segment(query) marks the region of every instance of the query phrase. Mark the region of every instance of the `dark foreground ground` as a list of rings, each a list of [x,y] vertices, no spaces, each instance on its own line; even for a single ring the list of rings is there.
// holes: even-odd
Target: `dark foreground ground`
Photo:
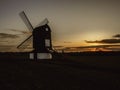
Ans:
[[[2,58],[0,58],[0,90],[120,90],[120,56],[118,55],[84,55],[72,54],[58,55],[59,54],[55,55],[53,60],[49,61],[48,60],[44,61],[45,60],[34,61],[26,60],[28,59],[22,60],[14,60],[10,58],[7,59],[9,60]]]

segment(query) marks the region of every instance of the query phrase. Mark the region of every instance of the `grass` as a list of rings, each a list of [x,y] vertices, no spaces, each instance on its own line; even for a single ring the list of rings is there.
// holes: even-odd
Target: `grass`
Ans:
[[[120,59],[114,56],[109,57],[103,56],[105,57],[99,56],[101,57],[95,56],[76,56],[71,55],[67,54],[69,55],[62,55],[52,56],[54,57],[53,61],[45,61],[41,60],[36,62],[37,61],[21,60],[1,60],[0,65],[0,90],[91,90],[120,90],[120,60],[119,62]]]

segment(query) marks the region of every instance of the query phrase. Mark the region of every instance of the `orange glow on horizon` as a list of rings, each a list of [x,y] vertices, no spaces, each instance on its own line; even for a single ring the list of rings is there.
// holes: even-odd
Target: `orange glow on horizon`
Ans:
[[[103,48],[91,48],[90,52],[91,51],[110,51],[112,50],[108,50]]]

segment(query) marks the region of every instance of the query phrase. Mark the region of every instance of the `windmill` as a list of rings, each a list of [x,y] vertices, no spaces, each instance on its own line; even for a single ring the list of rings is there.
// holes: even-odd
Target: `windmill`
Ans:
[[[48,24],[49,22],[47,18],[44,19],[38,26],[38,27],[33,28],[32,24],[31,23],[26,15],[24,11],[20,12],[22,13],[19,13],[20,16],[29,30],[32,34],[33,35],[31,35],[27,38],[21,43],[16,47],[19,48],[26,42],[32,38],[33,38],[33,51],[29,54],[29,58],[32,59],[36,59],[34,60],[41,59],[52,59],[52,55],[51,53],[52,49],[51,36],[51,30]]]

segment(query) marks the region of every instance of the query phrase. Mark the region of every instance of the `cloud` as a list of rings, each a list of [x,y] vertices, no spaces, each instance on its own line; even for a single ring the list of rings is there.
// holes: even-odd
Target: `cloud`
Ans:
[[[0,33],[0,46],[3,47],[1,45],[7,46],[6,45],[8,46],[17,44],[18,40],[19,42],[19,37],[21,36],[18,35],[5,33]]]
[[[96,43],[109,44],[120,43],[120,39],[104,39],[102,40],[90,41],[85,40],[86,43]]]
[[[112,44],[117,43],[115,44],[120,43],[120,34],[117,34],[111,37],[114,37],[110,39],[104,39],[100,40],[90,41],[85,40],[86,43],[95,43],[108,44]]]
[[[10,38],[11,39],[20,37],[17,35],[4,33],[0,33],[0,38],[3,39]]]
[[[112,37],[116,38],[120,38],[120,34],[117,34]]]
[[[0,45],[0,52],[5,52],[9,51],[16,46],[10,45]]]
[[[106,48],[111,47],[120,47],[120,45],[92,45],[90,46],[86,46],[74,47],[71,48],[105,48],[108,47]]]
[[[33,32],[27,31],[19,30],[13,29],[9,29],[9,30],[17,33],[18,32],[24,34],[31,34]]]
[[[71,43],[73,42],[64,41],[64,43]]]
[[[116,44],[112,45],[114,44],[110,45],[112,44],[109,44],[105,45],[93,45],[87,46],[73,47],[67,47],[63,50],[76,51],[119,51],[120,49],[120,45],[114,45]]]
[[[63,48],[65,46],[52,46],[55,48]]]

